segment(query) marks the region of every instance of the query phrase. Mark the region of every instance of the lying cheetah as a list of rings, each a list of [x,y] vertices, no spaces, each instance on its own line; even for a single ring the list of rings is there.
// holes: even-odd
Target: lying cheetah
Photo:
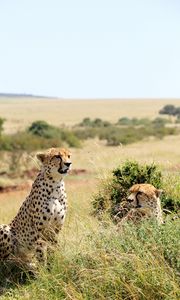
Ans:
[[[149,184],[135,184],[129,190],[130,194],[127,200],[130,204],[131,209],[130,210],[120,223],[130,220],[131,220],[135,223],[139,222],[140,220],[150,218],[154,218],[157,220],[158,224],[162,224],[163,222],[162,211],[161,207],[160,196],[162,191],[155,188],[153,185]]]
[[[68,173],[71,167],[71,159],[70,161],[71,154],[68,150],[57,148],[52,148],[43,153],[37,154],[37,157],[43,165],[33,184],[29,195],[25,200],[20,208],[18,213],[9,225],[0,225],[0,259],[4,259],[10,257],[12,255],[25,261],[28,259],[30,253],[32,258],[33,253],[39,261],[46,261],[46,254],[47,242],[56,243],[58,234],[64,222],[67,208],[67,201],[63,176]]]

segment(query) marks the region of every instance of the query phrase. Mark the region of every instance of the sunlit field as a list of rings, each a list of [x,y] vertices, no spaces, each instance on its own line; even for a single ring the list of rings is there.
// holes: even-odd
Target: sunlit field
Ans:
[[[71,126],[80,122],[86,117],[95,118],[101,118],[108,121],[115,122],[121,117],[137,117],[139,118],[144,117],[153,118],[157,116],[160,109],[165,105],[170,103],[176,106],[180,106],[180,99],[174,100],[169,99],[163,100],[156,99],[144,100],[114,100],[115,99],[109,100],[75,100],[66,99],[62,100],[50,99],[16,99],[0,98],[0,116],[6,119],[5,128],[5,132],[14,132],[18,130],[21,130],[30,125],[31,121],[44,120],[53,125],[57,125],[59,126],[63,124]]]
[[[14,299],[39,299],[50,300],[63,299],[82,300],[86,299],[91,300],[114,300],[118,299],[139,300],[176,300],[180,299],[179,278],[180,267],[179,246],[179,233],[180,227],[179,220],[172,221],[168,217],[166,224],[159,228],[155,223],[145,222],[138,229],[133,225],[127,225],[121,233],[109,218],[102,221],[98,220],[92,213],[92,201],[94,196],[98,191],[102,181],[112,176],[112,170],[128,159],[137,161],[141,163],[155,163],[160,167],[167,183],[167,191],[180,193],[180,136],[167,136],[162,139],[150,138],[133,144],[114,147],[106,145],[105,141],[96,139],[90,139],[84,142],[82,148],[71,148],[72,154],[73,168],[82,172],[67,176],[65,180],[68,198],[68,211],[66,221],[59,238],[59,244],[52,259],[50,270],[40,267],[39,274],[36,279],[30,279],[25,282],[18,281],[13,284],[10,280],[12,273],[6,280],[1,272],[0,277],[0,296],[3,300]],[[119,100],[108,100],[104,101],[98,100],[89,101],[77,100],[33,100],[27,99],[17,100],[1,99],[0,104],[0,117],[6,118],[5,127],[6,132],[14,132],[25,127],[35,120],[45,120],[55,125],[65,124],[71,126],[79,122],[85,117],[95,118],[99,117],[115,123],[121,116],[155,118],[158,114],[158,110],[168,103],[180,106],[180,100]],[[30,188],[21,191],[0,193],[0,223],[8,223],[15,215],[22,202],[28,193]],[[5,168],[7,156],[2,155],[0,161],[0,170]],[[26,154],[31,162],[31,166],[38,167],[33,154]],[[4,180],[2,174],[0,180]]]

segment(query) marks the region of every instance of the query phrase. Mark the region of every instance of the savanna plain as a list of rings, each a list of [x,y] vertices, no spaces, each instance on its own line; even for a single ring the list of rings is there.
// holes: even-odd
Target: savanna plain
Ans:
[[[72,154],[73,170],[65,179],[68,201],[68,209],[66,221],[59,237],[59,242],[54,254],[50,259],[50,270],[40,265],[36,278],[31,278],[26,272],[4,262],[0,262],[0,298],[4,300],[11,299],[41,299],[45,300],[66,299],[80,300],[107,299],[158,300],[162,299],[173,300],[180,299],[179,277],[180,273],[180,223],[178,218],[172,218],[177,212],[172,212],[168,209],[164,211],[165,224],[159,226],[151,220],[144,221],[138,226],[130,223],[126,224],[122,230],[117,230],[117,226],[109,214],[105,214],[103,218],[98,218],[94,213],[92,203],[97,194],[113,177],[112,171],[120,166],[126,161],[137,161],[140,165],[153,164],[158,166],[163,178],[163,190],[177,203],[180,198],[180,134],[167,134],[163,137],[147,136],[141,140],[126,144],[112,145],[107,145],[106,141],[95,136],[84,139],[79,147],[70,147]],[[159,117],[159,109],[168,104],[180,107],[180,99],[131,99],[100,100],[56,99],[35,99],[1,98],[0,103],[0,118],[4,118],[3,131],[6,135],[15,134],[19,131],[24,130],[34,121],[42,120],[53,126],[59,126],[72,128],[86,118],[97,118],[116,123],[119,118],[146,118],[150,120]],[[14,157],[11,150],[0,150],[0,187],[4,187],[0,191],[0,223],[7,224],[15,215],[29,191],[38,169],[38,165],[35,155],[37,151],[31,151],[21,150],[20,154],[23,159]],[[166,125],[169,129],[180,125],[174,123],[174,116],[164,116],[167,120],[171,119],[171,123]],[[30,170],[34,170],[30,177],[26,176]],[[11,160],[11,168],[7,164]],[[13,164],[18,169],[13,169]]]

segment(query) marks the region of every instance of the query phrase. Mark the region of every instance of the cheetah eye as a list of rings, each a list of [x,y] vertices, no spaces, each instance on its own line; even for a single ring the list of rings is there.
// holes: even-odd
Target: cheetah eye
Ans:
[[[58,155],[53,156],[59,159],[61,159],[61,157],[62,156]]]
[[[68,155],[68,158],[70,158],[70,155]]]
[[[140,191],[136,194],[138,195],[142,195],[145,194],[141,191]]]

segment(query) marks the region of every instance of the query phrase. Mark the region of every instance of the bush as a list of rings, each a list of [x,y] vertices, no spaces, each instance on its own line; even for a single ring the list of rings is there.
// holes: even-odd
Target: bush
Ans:
[[[152,121],[152,124],[157,127],[161,127],[167,124],[168,123],[169,123],[171,122],[167,119],[158,117],[156,118]]]
[[[57,147],[62,145],[62,141],[60,139],[56,138],[48,139],[43,137],[37,136],[27,132],[21,132],[11,135],[5,135],[1,137],[0,144],[0,151],[18,151],[23,150],[29,152],[41,149],[45,149],[51,147]]]
[[[92,124],[92,122],[90,118],[88,117],[84,118],[83,120],[79,125],[79,126],[86,127],[90,127]]]
[[[152,125],[158,122],[159,120],[159,124],[161,121],[161,125],[164,125],[169,122],[167,119],[159,118],[157,118],[152,121],[150,119],[146,118],[142,118],[138,119],[139,118],[133,118],[131,119],[127,117],[123,117],[118,120],[117,125],[134,126],[147,126]]]
[[[127,126],[132,125],[132,122],[130,118],[126,117],[123,117],[119,119],[117,123],[117,125],[122,125],[123,127],[123,125]]]
[[[64,131],[65,132],[61,132],[62,136],[51,138],[46,138],[39,136],[34,135],[27,132],[22,132],[11,135],[5,135],[0,138],[0,151],[25,151],[29,152],[34,151],[41,149],[45,149],[53,147],[58,147],[62,146],[66,144],[71,147],[80,147],[81,145],[80,141],[79,140],[73,133]]]
[[[131,127],[120,128],[116,126],[111,126],[107,128],[102,128],[97,131],[97,135],[100,139],[105,140],[107,140],[107,145],[110,146],[116,146],[122,144],[124,145],[140,141],[147,137],[153,136],[158,138],[162,138],[167,135],[173,135],[178,133],[178,132],[177,128],[171,127],[171,128],[154,124],[146,127],[142,126],[137,128],[131,126]]]
[[[34,135],[46,138],[48,139],[56,137],[56,138],[59,137],[60,139],[61,132],[60,134],[60,130],[56,127],[48,124],[47,122],[43,121],[39,120],[41,121],[36,121],[32,123],[30,127],[28,128],[28,132]]]
[[[111,125],[111,123],[107,121],[105,121],[99,118],[97,118],[93,120],[92,120],[89,118],[84,118],[82,122],[79,124],[78,125],[78,126],[85,127],[107,127]]]
[[[61,140],[67,143],[68,145],[68,146],[77,148],[81,147],[81,143],[78,137],[73,131],[69,131],[69,130],[62,129],[61,132]]]
[[[126,200],[128,195],[128,191],[130,187],[134,184],[139,183],[148,183],[153,185],[157,188],[164,189],[164,184],[162,178],[162,174],[158,167],[154,164],[146,165],[141,165],[134,161],[126,161],[123,165],[119,167],[112,172],[113,177],[103,184],[102,188],[97,195],[95,195],[93,202],[93,206],[95,215],[102,216],[102,214],[109,214],[113,219],[118,213],[118,217],[122,218],[126,214],[128,209]],[[161,198],[162,206],[172,211],[177,211],[180,206],[180,198],[175,200],[169,195],[168,197],[165,191]]]
[[[66,144],[71,147],[80,147],[81,145],[80,141],[78,137],[74,132],[67,129],[63,129],[55,127],[50,125],[44,121],[37,121],[32,123],[32,124],[26,131],[22,132],[17,132],[16,134],[8,135],[2,135],[0,138],[0,151],[27,151],[29,152],[52,147],[57,147],[62,146]]]
[[[75,136],[74,132],[67,129],[62,129],[48,124],[47,122],[43,121],[35,121],[37,122],[33,122],[31,126],[28,128],[28,132],[32,133],[34,135],[42,137],[48,139],[53,139],[60,140],[62,145],[62,142],[66,142],[70,147],[80,147],[80,141],[76,135]]]
[[[1,135],[3,130],[3,126],[5,119],[1,118],[0,119],[0,137]]]
[[[178,123],[179,125],[180,121],[180,114],[178,115],[177,116],[175,123]]]
[[[84,128],[80,129],[74,129],[73,131],[76,137],[80,139],[81,140],[85,140],[91,138],[96,138],[94,137],[98,136],[98,134],[99,130],[95,128],[91,128],[87,127],[84,131]]]
[[[172,127],[170,128],[165,126],[168,120],[161,118],[157,118],[152,121],[146,118],[137,119],[136,117],[131,119],[127,117],[119,118],[118,124],[114,125],[106,121],[104,121],[98,118],[92,121],[90,118],[84,118],[82,122],[77,126],[73,130],[74,134],[80,139],[83,140],[90,138],[98,137],[101,140],[106,140],[108,146],[117,146],[121,144],[125,145],[128,144],[140,141],[147,137],[153,136],[158,138],[162,138],[167,135],[174,135],[179,132],[178,128]]]
[[[128,144],[133,143],[142,139],[143,137],[138,134],[139,130],[136,129],[132,127],[120,128],[113,126],[112,126],[105,129],[101,129],[99,132],[99,136],[100,140],[106,140],[108,146],[117,146],[121,144],[125,145]]]

